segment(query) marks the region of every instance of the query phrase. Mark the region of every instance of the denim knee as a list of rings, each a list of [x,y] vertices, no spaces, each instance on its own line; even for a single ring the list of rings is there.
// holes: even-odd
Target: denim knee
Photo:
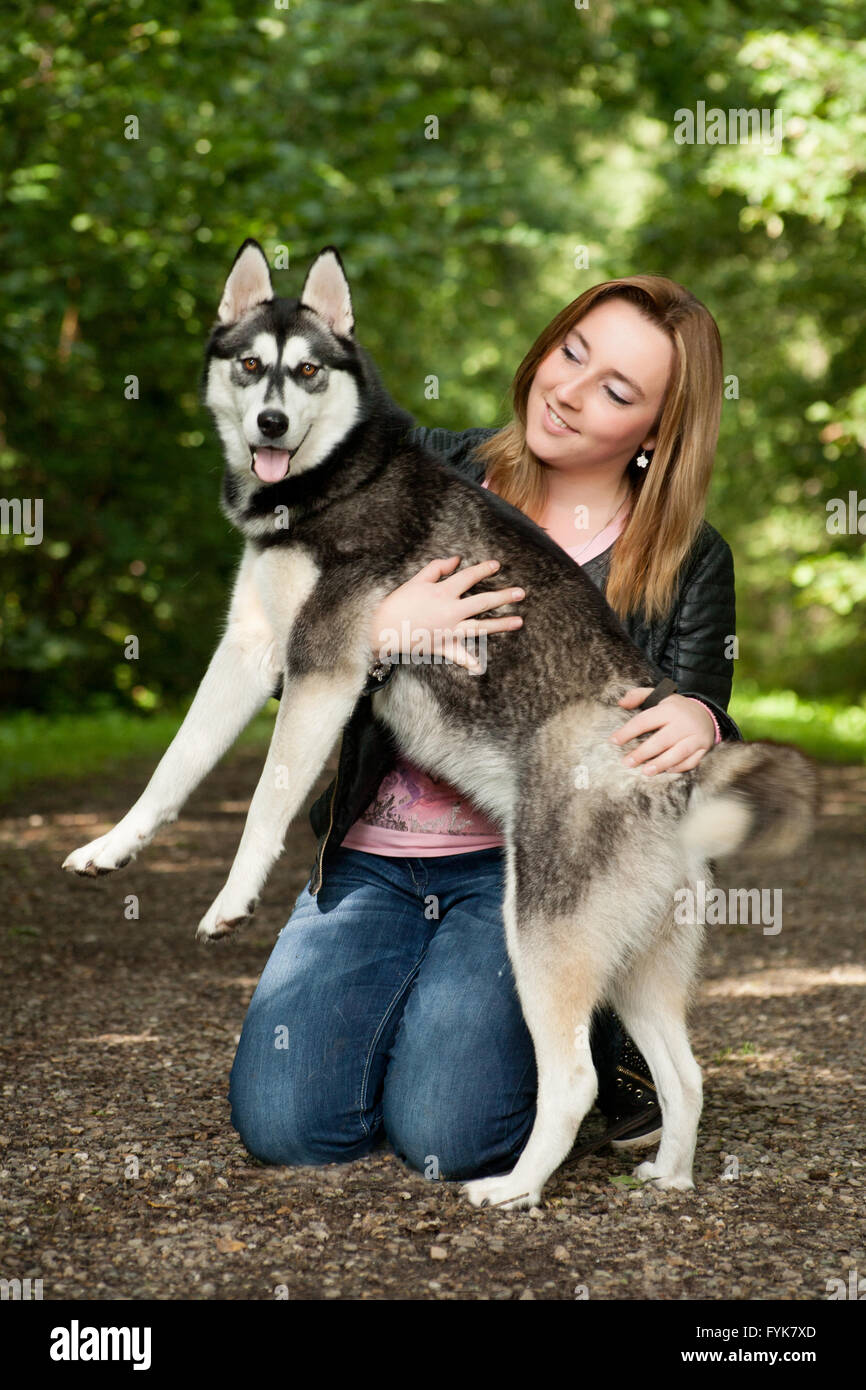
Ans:
[[[285,1093],[280,1096],[281,1108],[279,1112],[264,1093],[237,1095],[230,1090],[231,1122],[248,1152],[262,1163],[286,1166],[315,1166],[332,1163],[349,1162],[368,1153],[383,1141],[382,1129],[365,1131],[357,1117],[327,1117],[312,1107],[306,1095],[296,1105],[287,1104]]]
[[[409,1166],[432,1180],[465,1180],[508,1172],[513,1168],[529,1136],[535,1116],[535,1105],[520,1113],[484,1116],[477,1105],[464,1112],[446,1095],[438,1106],[414,1090],[410,1096],[402,1096],[386,1087],[384,1114],[385,1132],[397,1156]]]

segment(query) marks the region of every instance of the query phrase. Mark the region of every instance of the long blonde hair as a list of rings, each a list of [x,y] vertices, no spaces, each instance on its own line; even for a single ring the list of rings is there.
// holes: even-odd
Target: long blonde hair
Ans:
[[[633,458],[626,467],[631,506],[626,523],[613,548],[605,596],[620,618],[641,608],[646,621],[667,614],[675,598],[678,574],[701,526],[719,432],[723,379],[721,339],[715,320],[703,304],[680,285],[660,275],[638,275],[605,282],[589,289],[562,310],[541,333],[517,369],[511,388],[513,420],[476,451],[485,462],[489,487],[537,522],[542,518],[548,493],[544,467],[526,444],[526,407],[531,384],[540,362],[565,339],[566,334],[598,303],[616,296],[627,300],[668,335],[674,347],[674,363],[658,421],[656,442],[649,468],[640,469]]]

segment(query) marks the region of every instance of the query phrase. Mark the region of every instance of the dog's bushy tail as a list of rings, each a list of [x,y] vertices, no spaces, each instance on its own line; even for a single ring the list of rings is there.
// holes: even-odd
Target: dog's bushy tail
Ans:
[[[720,858],[743,848],[763,857],[782,857],[797,850],[813,829],[818,799],[818,768],[812,759],[790,744],[767,741],[729,742],[719,744],[698,763],[691,798],[680,828],[686,847],[706,858]]]

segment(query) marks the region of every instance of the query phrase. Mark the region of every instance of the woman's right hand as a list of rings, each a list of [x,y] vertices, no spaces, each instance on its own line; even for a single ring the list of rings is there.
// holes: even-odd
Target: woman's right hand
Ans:
[[[482,671],[481,665],[468,651],[460,639],[519,628],[524,620],[517,614],[475,621],[477,614],[514,602],[524,596],[524,590],[511,588],[461,597],[465,590],[494,574],[499,567],[499,561],[486,561],[457,570],[461,556],[453,556],[447,559],[434,559],[409,580],[386,596],[374,614],[370,637],[375,660],[395,655],[394,644],[388,642],[388,630],[397,635],[402,652],[403,624],[407,622],[411,645],[423,634],[430,634],[430,651],[471,671]]]

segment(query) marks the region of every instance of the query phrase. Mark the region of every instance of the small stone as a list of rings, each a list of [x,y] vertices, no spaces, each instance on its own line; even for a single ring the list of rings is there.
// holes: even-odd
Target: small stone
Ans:
[[[448,1252],[444,1247],[437,1245],[430,1246],[429,1254],[431,1259],[438,1260],[445,1260],[448,1256]]]

